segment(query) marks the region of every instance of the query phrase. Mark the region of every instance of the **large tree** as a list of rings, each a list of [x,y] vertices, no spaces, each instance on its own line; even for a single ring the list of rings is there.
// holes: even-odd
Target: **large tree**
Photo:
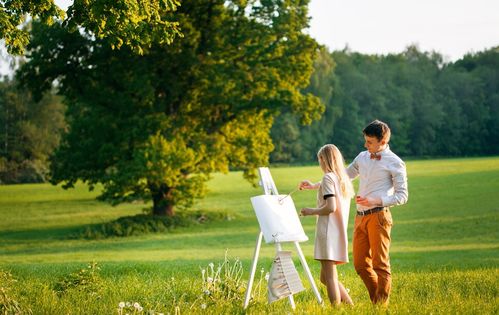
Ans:
[[[195,0],[184,1],[176,14],[168,18],[181,23],[184,36],[168,46],[155,44],[143,57],[132,53],[127,49],[112,50],[105,40],[68,32],[58,24],[49,28],[35,24],[28,56],[30,60],[20,71],[21,78],[38,93],[51,87],[52,81],[57,80],[59,91],[67,100],[69,129],[52,162],[52,181],[70,187],[80,179],[92,185],[102,182],[104,189],[102,197],[115,203],[137,199],[153,200],[153,214],[174,216],[174,206],[189,206],[195,198],[203,195],[209,174],[216,171],[227,171],[231,168],[243,170],[246,178],[255,179],[255,168],[268,163],[268,156],[273,147],[269,134],[274,114],[290,108],[304,124],[318,118],[323,108],[317,97],[300,92],[308,83],[317,49],[317,43],[302,30],[308,26],[307,1],[300,0],[246,1]]]
[[[180,0],[130,0],[110,1],[88,0],[74,0],[72,5],[68,9],[67,15],[51,0],[1,0],[0,5],[0,39],[4,39],[9,52],[13,54],[23,54],[25,47],[29,41],[28,30],[21,28],[26,21],[27,14],[47,25],[51,25],[57,20],[65,18],[64,25],[70,30],[74,31],[81,28],[100,38],[107,38],[109,43],[113,47],[119,47],[124,44],[139,53],[143,53],[143,50],[149,48],[153,42],[161,42],[170,43],[179,33],[179,24],[165,19],[166,13],[175,10],[180,4]]]

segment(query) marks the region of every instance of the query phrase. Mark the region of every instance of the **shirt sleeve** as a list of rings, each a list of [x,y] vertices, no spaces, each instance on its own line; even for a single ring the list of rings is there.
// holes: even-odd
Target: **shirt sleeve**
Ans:
[[[331,195],[335,196],[336,192],[335,191],[335,185],[334,181],[332,177],[328,175],[325,175],[322,180],[321,182],[321,186],[323,197],[329,196]]]
[[[346,169],[346,171],[348,175],[351,180],[355,179],[359,174],[359,170],[358,161],[359,156],[358,155]]]
[[[399,161],[393,164],[390,168],[391,176],[394,189],[394,195],[382,197],[382,206],[389,206],[400,205],[405,204],[408,200],[408,189],[406,167],[404,161]]]

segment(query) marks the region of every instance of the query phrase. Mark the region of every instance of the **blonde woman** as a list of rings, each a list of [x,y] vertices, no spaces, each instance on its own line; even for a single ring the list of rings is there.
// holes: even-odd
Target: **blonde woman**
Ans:
[[[321,273],[320,280],[326,286],[329,299],[332,305],[337,305],[343,302],[349,304],[353,303],[346,289],[338,280],[337,265],[348,263],[348,246],[347,229],[350,204],[350,200],[354,194],[354,190],[345,169],[344,159],[337,147],[332,144],[327,144],[321,148],[317,154],[319,164],[324,174],[322,180],[315,184],[307,180],[302,181],[298,187],[302,190],[317,189],[317,208],[304,208],[300,210],[303,216],[316,215],[317,219],[314,258],[321,262]]]

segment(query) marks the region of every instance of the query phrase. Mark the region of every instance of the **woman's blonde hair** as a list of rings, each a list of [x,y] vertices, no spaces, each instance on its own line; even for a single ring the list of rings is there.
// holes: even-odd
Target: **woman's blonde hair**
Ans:
[[[335,173],[339,180],[339,183],[343,198],[347,198],[349,199],[353,197],[355,193],[350,178],[346,172],[345,163],[342,154],[336,146],[332,144],[327,144],[320,148],[317,154],[319,160],[320,165],[324,172],[331,172]]]

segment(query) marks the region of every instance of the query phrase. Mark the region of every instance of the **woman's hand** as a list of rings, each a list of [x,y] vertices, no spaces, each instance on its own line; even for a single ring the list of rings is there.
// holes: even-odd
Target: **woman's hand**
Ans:
[[[315,209],[311,208],[302,208],[301,211],[301,215],[303,216],[314,215],[315,213]]]
[[[304,180],[300,182],[299,187],[300,190],[305,190],[316,189],[316,184],[314,184],[308,180]]]

